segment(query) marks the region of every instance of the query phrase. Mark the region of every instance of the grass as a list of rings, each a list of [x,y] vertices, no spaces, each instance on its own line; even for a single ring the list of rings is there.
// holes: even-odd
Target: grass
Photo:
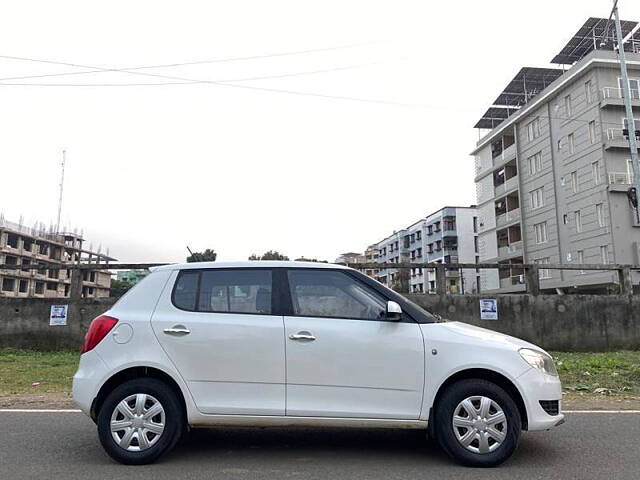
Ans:
[[[71,380],[77,368],[79,356],[79,351],[39,352],[6,348],[0,350],[0,395],[5,395],[29,393],[42,393],[69,392],[71,388]]]
[[[640,395],[640,351],[619,351],[600,353],[586,353],[552,352],[566,392],[581,395]],[[0,349],[0,395],[6,395],[30,393],[46,393],[69,392],[71,388],[71,379],[76,370],[79,356],[78,351],[41,352],[10,349]]]
[[[600,395],[640,395],[640,351],[615,351],[617,352],[588,353],[552,352],[565,391],[571,393],[593,394]]]

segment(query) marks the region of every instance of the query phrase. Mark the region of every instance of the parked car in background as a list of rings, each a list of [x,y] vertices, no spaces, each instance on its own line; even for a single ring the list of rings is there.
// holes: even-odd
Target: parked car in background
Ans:
[[[73,396],[78,406],[96,422],[100,441],[110,457],[127,464],[147,464],[170,450],[189,427],[260,426],[305,426],[413,428],[430,432],[449,455],[466,466],[495,466],[506,460],[515,450],[522,430],[546,430],[563,423],[560,382],[551,357],[543,350],[525,341],[462,323],[444,321],[358,271],[337,265],[267,261],[231,263],[195,263],[158,267],[117,302],[109,311],[93,320],[87,333],[78,369],[73,381]]]

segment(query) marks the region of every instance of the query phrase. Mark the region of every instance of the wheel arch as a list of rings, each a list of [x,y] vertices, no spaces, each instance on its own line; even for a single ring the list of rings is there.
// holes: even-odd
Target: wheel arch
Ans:
[[[511,397],[514,401],[520,414],[523,430],[528,430],[528,419],[526,407],[524,400],[519,390],[513,382],[506,376],[496,371],[484,368],[469,368],[455,373],[448,377],[439,387],[432,404],[429,415],[429,430],[433,433],[434,419],[434,409],[447,387],[460,380],[473,379],[480,379],[489,381],[503,388]]]
[[[169,386],[175,393],[181,406],[185,419],[187,419],[187,408],[183,391],[172,376],[158,368],[147,366],[133,366],[124,369],[116,373],[107,380],[101,387],[92,403],[90,411],[90,416],[95,422],[99,411],[108,394],[124,382],[138,378],[154,378],[163,382]]]

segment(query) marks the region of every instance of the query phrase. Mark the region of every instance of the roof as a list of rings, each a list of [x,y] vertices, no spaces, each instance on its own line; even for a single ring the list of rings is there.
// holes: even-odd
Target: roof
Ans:
[[[590,17],[579,29],[567,43],[558,54],[553,57],[550,63],[559,64],[573,64],[595,49],[604,50],[613,50],[615,42],[615,25],[606,18]],[[621,20],[621,28],[623,38],[627,36],[636,26],[639,22],[631,21]],[[625,50],[630,52],[631,45],[628,41],[625,45]]]
[[[276,267],[285,268],[316,268],[320,269],[325,268],[339,268],[346,269],[349,268],[341,265],[300,261],[260,261],[216,262],[200,262],[173,264],[149,268],[153,271],[162,270],[210,269],[215,268],[272,268]]]

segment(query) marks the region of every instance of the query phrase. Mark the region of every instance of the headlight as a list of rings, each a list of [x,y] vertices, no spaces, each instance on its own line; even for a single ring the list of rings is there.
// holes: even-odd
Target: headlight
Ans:
[[[558,376],[552,357],[542,352],[536,350],[525,348],[521,348],[519,352],[521,356],[527,363],[543,372],[554,376]]]

